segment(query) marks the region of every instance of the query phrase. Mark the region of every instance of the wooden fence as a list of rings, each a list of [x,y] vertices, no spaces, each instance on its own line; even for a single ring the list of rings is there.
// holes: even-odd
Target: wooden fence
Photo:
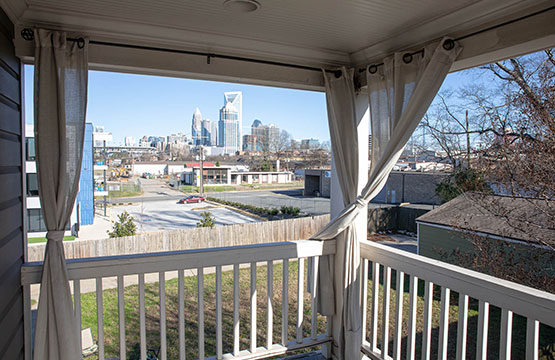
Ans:
[[[145,233],[133,236],[95,240],[79,240],[64,242],[64,249],[66,258],[71,259],[144,253],[160,252],[204,248],[244,245],[308,239],[330,221],[329,215],[318,216],[274,221],[218,226],[212,229],[208,228],[190,228],[160,232]],[[45,244],[33,244],[28,247],[28,261],[42,261],[44,257]]]

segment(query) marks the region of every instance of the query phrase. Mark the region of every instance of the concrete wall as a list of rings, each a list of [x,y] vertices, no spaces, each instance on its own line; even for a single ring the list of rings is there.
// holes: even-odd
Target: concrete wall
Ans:
[[[424,209],[401,206],[386,206],[378,208],[369,207],[368,212],[368,231],[371,233],[390,232],[405,231],[413,233],[417,233],[417,228],[415,219],[429,211],[431,209]]]
[[[403,172],[397,171],[390,174],[383,190],[371,201],[374,203],[401,203],[428,204],[437,205],[441,203],[440,199],[435,192],[436,185],[442,181],[448,175],[447,173],[425,172]]]
[[[329,215],[320,215],[320,216],[265,222],[219,226],[212,229],[208,228],[192,228],[152,233],[147,233],[126,237],[97,240],[74,241],[64,242],[64,250],[67,259],[145,253],[184,250],[188,249],[220,247],[307,239],[329,222]],[[28,247],[29,261],[42,261],[45,249],[45,244],[33,244]]]
[[[0,359],[22,359],[24,346],[23,323],[23,296],[20,281],[20,270],[25,258],[24,222],[23,165],[23,131],[21,111],[23,106],[21,92],[21,68],[12,41],[14,34],[13,24],[0,8],[0,295]]]

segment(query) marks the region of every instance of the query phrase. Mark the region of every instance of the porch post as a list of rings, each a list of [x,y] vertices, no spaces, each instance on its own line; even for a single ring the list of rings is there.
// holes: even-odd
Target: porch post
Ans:
[[[368,100],[367,94],[363,93],[356,96],[356,109],[358,142],[359,162],[359,169],[358,186],[357,193],[361,192],[368,179],[369,161],[368,163],[369,147],[369,123]],[[338,316],[342,316],[344,306],[342,296],[336,297],[336,315],[330,318],[330,322],[331,334],[334,339],[332,349],[330,349],[328,344],[323,347],[323,355],[329,358],[333,357],[337,358],[342,353],[337,353],[337,344],[342,343],[339,339],[342,333],[341,322],[333,320]],[[331,184],[330,199],[330,214],[332,220],[344,209],[344,202],[339,183],[334,157],[332,152]],[[356,232],[361,238],[366,239],[367,229],[367,208],[361,210],[359,215],[354,223],[356,227]],[[344,267],[343,251],[336,251],[335,261],[336,273],[337,274],[338,267]],[[342,237],[338,237],[337,241],[336,250],[344,249],[345,245]],[[336,289],[343,288],[343,279],[336,277],[335,282],[340,281],[341,283]],[[341,269],[339,273],[344,273],[344,269]]]

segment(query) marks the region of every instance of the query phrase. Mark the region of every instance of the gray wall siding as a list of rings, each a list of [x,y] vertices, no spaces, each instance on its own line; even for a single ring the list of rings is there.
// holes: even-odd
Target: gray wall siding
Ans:
[[[385,186],[382,190],[372,201],[374,203],[403,203],[424,204],[437,205],[442,203],[440,199],[435,192],[436,185],[442,181],[448,175],[444,173],[434,172],[403,172],[397,171],[390,174]],[[395,195],[393,197],[393,191]]]
[[[463,252],[469,252],[474,250],[474,245],[467,239],[466,239],[457,232],[446,229],[439,228],[420,223],[419,228],[418,235],[419,255],[421,255],[432,258],[445,261],[440,255],[439,250],[441,250],[450,254],[454,249],[458,248]]]
[[[22,136],[21,113],[20,64],[16,56],[12,42],[13,34],[13,25],[0,8],[0,330],[0,360],[23,359],[23,298],[20,283],[20,269],[24,259],[23,205],[22,182]]]

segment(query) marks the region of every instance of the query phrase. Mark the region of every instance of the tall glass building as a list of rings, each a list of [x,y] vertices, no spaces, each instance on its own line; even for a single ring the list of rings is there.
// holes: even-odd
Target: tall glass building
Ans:
[[[197,107],[192,118],[192,126],[191,133],[193,144],[194,145],[202,145],[203,143],[201,142],[202,136],[202,116],[200,111]]]
[[[224,105],[220,111],[220,117],[218,129],[218,146],[223,147],[223,154],[233,154],[242,149],[242,135],[241,131],[242,127],[242,92],[226,92],[224,95]]]

